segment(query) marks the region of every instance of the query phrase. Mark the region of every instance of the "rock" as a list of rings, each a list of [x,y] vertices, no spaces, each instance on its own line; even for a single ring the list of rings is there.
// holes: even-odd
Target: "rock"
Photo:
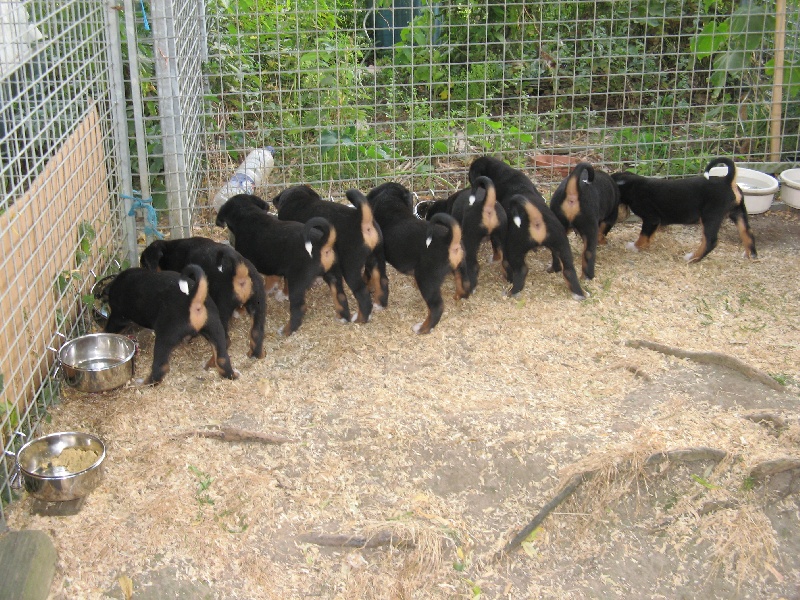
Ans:
[[[27,531],[12,531],[0,538],[0,600],[44,600],[48,597],[56,566],[57,556],[55,547],[49,536],[41,531],[29,530]]]

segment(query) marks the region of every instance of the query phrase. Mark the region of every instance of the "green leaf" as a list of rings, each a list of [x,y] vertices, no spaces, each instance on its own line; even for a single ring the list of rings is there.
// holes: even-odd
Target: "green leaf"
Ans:
[[[727,20],[721,23],[714,21],[707,23],[691,42],[690,50],[699,59],[707,58],[724,46],[728,41],[730,37],[729,33],[730,25]]]
[[[710,490],[717,489],[719,486],[712,484],[705,479],[699,476],[700,475],[692,474],[692,479],[704,487]]]

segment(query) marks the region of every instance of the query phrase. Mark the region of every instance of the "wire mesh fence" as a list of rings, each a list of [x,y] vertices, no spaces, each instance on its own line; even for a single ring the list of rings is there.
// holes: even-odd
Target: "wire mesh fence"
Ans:
[[[60,380],[54,369],[60,337],[73,337],[85,329],[87,299],[94,277],[111,267],[120,254],[122,221],[115,198],[120,186],[118,151],[121,143],[127,144],[126,132],[114,132],[111,126],[113,111],[108,35],[118,31],[111,27],[106,3],[65,0],[57,3],[46,1],[0,2],[0,185],[0,356],[0,441],[4,453],[0,461],[0,520],[4,519],[3,506],[14,497],[9,485],[14,468],[14,454],[46,416],[47,409],[58,397]],[[121,70],[117,82],[121,91]]]
[[[444,192],[464,182],[465,163],[483,152],[501,155],[542,181],[554,178],[550,155],[588,159],[606,169],[635,168],[639,173],[670,176],[699,173],[712,156],[723,155],[772,172],[796,163],[800,154],[800,56],[797,45],[798,5],[792,1],[781,15],[775,2],[734,2],[618,0],[580,2],[456,0],[369,0],[347,1],[210,0],[173,3],[188,11],[202,5],[203,18],[184,17],[183,52],[169,58],[192,67],[193,79],[201,69],[205,98],[191,113],[197,128],[187,134],[202,157],[196,188],[188,193],[200,211],[249,149],[270,146],[276,150],[272,184],[307,183],[335,195],[350,187],[365,188],[384,178],[400,178],[416,191]],[[166,173],[150,172],[163,210],[174,191]],[[144,86],[143,104],[155,104],[159,91]],[[159,129],[157,111],[146,111],[150,133]],[[156,137],[149,139],[151,164],[159,155]],[[164,163],[170,156],[164,144]]]

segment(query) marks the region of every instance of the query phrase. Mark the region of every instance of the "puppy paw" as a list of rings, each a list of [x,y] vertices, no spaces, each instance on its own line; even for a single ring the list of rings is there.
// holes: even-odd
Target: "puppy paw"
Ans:
[[[694,252],[690,252],[684,255],[684,259],[687,263],[691,263],[694,262],[695,258]]]
[[[589,293],[585,293],[585,295],[581,295],[576,293],[572,293],[572,298],[577,301],[583,301],[587,299]]]
[[[385,307],[379,303],[373,303],[373,311],[380,311],[384,310]]]
[[[639,252],[639,248],[636,246],[634,242],[627,242],[625,246],[627,250],[635,252]]]
[[[349,321],[354,323],[355,322],[357,321],[359,317],[359,313],[355,313],[351,315]]]
[[[239,378],[241,376],[241,372],[238,369],[234,368],[233,369],[233,375],[231,379],[235,380]]]
[[[288,300],[289,297],[281,290],[277,290],[274,295],[275,299],[282,302]]]

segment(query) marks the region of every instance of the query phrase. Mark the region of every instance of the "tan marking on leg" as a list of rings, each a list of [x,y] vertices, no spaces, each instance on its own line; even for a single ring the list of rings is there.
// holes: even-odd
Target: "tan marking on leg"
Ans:
[[[236,267],[233,279],[233,287],[234,295],[241,304],[245,304],[252,296],[253,292],[252,287],[252,281],[247,266],[243,263],[239,263]]]
[[[430,333],[431,329],[430,323],[432,319],[432,316],[429,310],[425,320],[421,323],[414,327],[415,332],[419,334],[426,334]]]
[[[208,317],[207,311],[205,306],[205,302],[208,291],[208,280],[203,276],[197,283],[197,287],[195,295],[190,304],[189,311],[189,321],[194,330],[199,332],[206,324]]]
[[[334,246],[336,239],[336,230],[331,226],[329,238],[320,250],[320,261],[323,269],[326,273],[336,261],[336,256]]]
[[[361,229],[363,239],[366,246],[373,250],[378,244],[380,240],[379,234],[374,222],[374,217],[371,208],[368,203],[364,202],[361,206],[361,212],[362,216]]]
[[[539,210],[530,202],[525,202],[524,205],[529,221],[529,235],[536,243],[541,245],[547,236],[547,231],[543,216]]]
[[[333,282],[329,284],[329,288],[331,292],[336,313],[339,314],[344,310],[343,304],[339,295],[336,285]]]
[[[495,186],[489,186],[486,190],[486,199],[485,197],[482,213],[482,224],[488,233],[493,232],[500,224],[497,214],[496,205],[497,200]]]
[[[701,236],[701,241],[699,245],[695,251],[691,253],[687,256],[687,262],[693,263],[699,261],[703,256],[706,250],[707,246],[707,240],[704,233]]]
[[[269,294],[280,289],[282,285],[286,283],[282,281],[283,277],[271,275],[269,276],[263,276],[264,282],[265,292]]]
[[[742,243],[745,249],[745,252],[748,258],[752,258],[752,249],[754,245],[754,239],[747,227],[743,219],[738,219],[736,222],[736,226]]]
[[[449,248],[449,261],[450,265],[453,270],[457,269],[464,259],[464,250],[461,243],[462,235],[461,227],[455,223],[452,228],[452,237]]]
[[[468,297],[468,293],[465,288],[463,279],[462,275],[460,271],[456,269],[453,273],[455,285],[455,299],[458,300]]]
[[[650,245],[653,236],[647,236],[641,233],[639,237],[634,244],[635,247],[641,250],[647,249]]]
[[[568,179],[565,198],[561,206],[561,209],[568,222],[572,223],[580,213],[579,192],[577,178],[573,176]]]

